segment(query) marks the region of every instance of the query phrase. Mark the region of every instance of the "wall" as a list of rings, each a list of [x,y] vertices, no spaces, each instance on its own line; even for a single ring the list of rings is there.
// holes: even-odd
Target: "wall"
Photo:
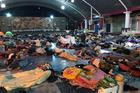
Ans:
[[[64,17],[56,17],[53,19],[42,17],[14,17],[8,18],[4,17],[0,17],[0,27],[2,31],[6,31],[10,30],[8,31],[14,30],[18,30],[33,29],[54,29],[59,28],[61,30],[65,30],[66,28],[67,23],[67,19]]]
[[[121,32],[121,29],[125,27],[125,14],[123,15],[119,15],[110,17],[112,18],[112,31],[115,32]],[[137,13],[133,13],[131,14],[130,23],[130,27],[132,31],[136,31],[136,22],[137,24],[136,16],[139,14]]]
[[[125,27],[125,16],[113,16],[112,19],[112,31],[115,32],[121,32],[121,29]]]
[[[136,18],[136,30],[139,31],[140,31],[140,16],[139,14]]]

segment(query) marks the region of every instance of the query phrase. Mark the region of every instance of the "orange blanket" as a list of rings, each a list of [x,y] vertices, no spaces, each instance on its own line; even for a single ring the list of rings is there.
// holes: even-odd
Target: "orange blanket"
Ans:
[[[78,61],[78,58],[75,56],[69,54],[65,52],[63,52],[58,55],[58,56],[62,58],[64,58],[71,61]]]

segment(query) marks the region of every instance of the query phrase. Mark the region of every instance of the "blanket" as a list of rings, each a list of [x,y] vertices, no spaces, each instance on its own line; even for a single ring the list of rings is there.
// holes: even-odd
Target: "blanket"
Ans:
[[[37,68],[37,69],[29,71],[22,72],[13,74],[12,75],[13,78],[8,80],[6,79],[6,75],[0,75],[0,83],[1,81],[0,85],[4,87],[8,90],[10,90],[14,89],[18,87],[24,88],[28,88],[35,85],[40,84],[46,80],[51,74],[51,71],[44,71],[40,69]]]
[[[67,60],[72,61],[78,61],[78,57],[72,55],[66,52],[63,52],[58,55],[58,56]]]

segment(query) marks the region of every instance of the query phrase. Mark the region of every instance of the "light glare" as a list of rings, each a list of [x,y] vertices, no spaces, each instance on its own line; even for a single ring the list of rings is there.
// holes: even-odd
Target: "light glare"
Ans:
[[[65,8],[64,4],[62,7],[61,5],[61,9],[64,10]]]
[[[52,19],[54,19],[54,16],[52,15],[49,17]]]
[[[74,3],[74,0],[71,0],[72,3]]]
[[[1,8],[6,8],[6,6],[3,2],[1,5]]]
[[[11,13],[6,13],[6,17],[11,17],[12,16]]]

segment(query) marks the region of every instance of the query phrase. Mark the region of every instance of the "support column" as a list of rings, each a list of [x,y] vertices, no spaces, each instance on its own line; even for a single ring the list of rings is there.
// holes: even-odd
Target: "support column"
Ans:
[[[91,24],[93,20],[93,10],[91,6]]]
[[[93,10],[91,6],[91,14],[89,22],[89,29],[90,31],[93,23]]]
[[[140,16],[136,16],[136,31],[140,31]]]
[[[137,19],[136,24],[136,31],[140,30],[139,29],[139,21]]]
[[[89,28],[88,27],[88,25],[87,21],[88,23],[87,19],[84,20],[85,24],[85,29]]]
[[[130,28],[130,13],[132,12],[129,11],[124,12],[125,14],[125,29],[123,30],[128,31]]]

